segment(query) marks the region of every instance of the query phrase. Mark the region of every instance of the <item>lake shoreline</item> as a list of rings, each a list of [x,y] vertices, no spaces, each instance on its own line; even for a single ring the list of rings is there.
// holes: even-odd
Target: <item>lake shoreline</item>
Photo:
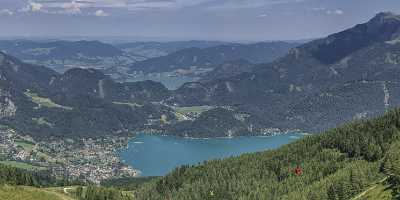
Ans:
[[[127,147],[119,151],[120,159],[124,164],[132,167],[142,173],[137,174],[140,177],[155,176],[161,176],[165,175],[172,170],[182,165],[197,165],[209,160],[222,159],[230,157],[239,156],[246,153],[261,152],[271,150],[295,141],[307,135],[308,134],[295,132],[283,134],[278,134],[267,136],[250,136],[230,137],[208,138],[187,138],[167,135],[151,134],[141,132],[129,140]]]
[[[312,133],[308,133],[303,131],[299,129],[287,129],[283,130],[276,128],[267,128],[268,131],[263,133],[255,134],[243,135],[245,134],[233,136],[226,136],[220,137],[222,136],[216,137],[193,137],[176,135],[172,134],[168,134],[165,130],[153,129],[146,129],[139,131],[134,131],[133,135],[137,135],[144,134],[149,135],[168,136],[180,138],[197,139],[213,139],[224,138],[222,139],[230,138],[251,137],[268,137],[282,135],[293,133],[299,133],[307,135],[312,135]]]

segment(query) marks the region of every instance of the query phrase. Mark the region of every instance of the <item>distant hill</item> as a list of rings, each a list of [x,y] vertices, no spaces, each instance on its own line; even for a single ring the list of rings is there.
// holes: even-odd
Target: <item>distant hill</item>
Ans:
[[[130,66],[130,72],[136,72],[153,73],[177,71],[182,70],[190,70],[194,71],[202,69],[212,68],[227,61],[243,59],[255,63],[268,63],[286,54],[290,49],[299,45],[298,43],[274,42],[261,42],[263,43],[247,44],[230,44],[222,45],[206,48],[194,48],[196,47],[181,50],[164,56],[150,59],[135,63]]]
[[[137,55],[141,55],[147,58],[153,58],[167,55],[183,49],[192,48],[207,48],[215,46],[230,44],[229,42],[209,41],[198,41],[194,40],[192,41],[186,41],[164,42],[143,42],[123,43],[115,45],[118,48],[128,53]]]
[[[289,54],[269,64],[261,64],[256,66],[250,71],[233,76],[214,79],[205,82],[185,84],[175,92],[174,97],[168,101],[174,104],[184,106],[208,105],[229,106],[237,113],[245,113],[247,117],[244,121],[248,127],[247,131],[265,127],[271,127],[283,129],[301,129],[307,131],[316,132],[330,128],[351,120],[377,116],[389,109],[400,105],[400,97],[398,93],[400,72],[400,17],[392,13],[380,13],[369,21],[339,33],[333,34],[325,38],[316,40],[292,49]]]
[[[81,67],[102,69],[117,65],[131,64],[137,60],[143,59],[142,56],[127,54],[114,46],[97,41],[41,41],[19,40],[4,40],[0,42],[0,50],[8,54],[16,57],[32,64],[46,65],[60,72],[62,72],[75,67]]]
[[[26,40],[12,40],[10,41],[0,41],[0,49],[7,52],[9,54],[13,55],[22,59],[32,59],[45,60],[50,58],[63,60],[66,59],[72,59],[80,57],[84,58],[103,57],[108,57],[121,56],[123,52],[114,46],[96,41],[77,41],[75,42],[69,41],[38,42]]]
[[[236,60],[228,61],[216,66],[213,70],[207,73],[201,77],[200,82],[206,82],[219,79],[223,79],[236,76],[242,73],[249,72],[251,72],[256,65],[246,60],[242,59],[238,60]]]

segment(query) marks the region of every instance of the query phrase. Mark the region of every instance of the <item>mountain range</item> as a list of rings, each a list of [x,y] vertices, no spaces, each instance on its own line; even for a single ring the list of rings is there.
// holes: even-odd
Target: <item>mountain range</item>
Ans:
[[[62,74],[45,67],[26,64],[13,57],[0,53],[0,62],[1,91],[0,99],[1,105],[0,120],[3,125],[8,125],[23,133],[38,136],[46,136],[50,135],[59,136],[81,136],[125,133],[131,130],[141,130],[160,125],[167,120],[174,120],[175,116],[170,108],[153,102],[164,98],[168,91],[162,84],[150,81],[134,83],[117,83],[99,71],[92,69],[72,69]]]
[[[267,64],[251,64],[261,61],[262,53],[255,55],[250,58],[225,62],[218,53],[223,48],[233,58],[241,54],[243,58],[250,54],[242,49],[248,49],[249,45],[239,46],[222,46],[189,50],[195,52],[200,51],[211,56],[217,56],[213,70],[209,75],[197,82],[190,82],[175,90],[168,90],[162,84],[151,81],[128,83],[119,83],[95,69],[72,69],[60,74],[48,68],[24,63],[13,57],[2,53],[0,62],[1,76],[1,122],[27,133],[43,135],[52,133],[58,135],[77,134],[104,134],[128,132],[142,130],[156,130],[164,133],[182,136],[206,137],[246,135],[268,135],[279,130],[300,130],[310,132],[318,132],[355,119],[362,119],[377,116],[389,109],[400,105],[400,39],[400,17],[391,13],[380,13],[369,21],[338,33],[295,47],[285,56]],[[171,56],[175,58],[187,49],[157,59],[163,60]],[[162,64],[156,68],[148,68],[149,71],[162,69]],[[189,63],[193,61],[193,57],[186,57]],[[198,57],[199,62],[207,61]]]
[[[164,56],[184,49],[193,48],[202,48],[200,49],[207,48],[222,45],[232,44],[228,42],[210,41],[198,41],[194,40],[192,41],[185,41],[163,42],[132,42],[115,44],[115,46],[125,52],[134,54],[141,55],[147,58],[152,58]]]
[[[380,13],[368,22],[318,40],[313,41],[292,49],[289,54],[271,63],[255,66],[251,72],[247,72],[231,77],[218,78],[205,82],[189,83],[176,90],[173,97],[169,101],[182,106],[207,105],[229,106],[237,113],[246,113],[247,117],[244,121],[248,128],[253,130],[257,127],[271,127],[283,129],[300,129],[305,131],[316,132],[330,128],[354,119],[359,119],[371,117],[384,113],[387,109],[399,106],[399,51],[400,17],[392,13]],[[235,126],[225,130],[225,135],[235,130]],[[238,123],[238,128],[242,131],[243,123]],[[191,127],[187,134],[199,128]]]
[[[126,65],[143,59],[142,55],[128,54],[117,48],[111,45],[97,41],[57,41],[42,41],[20,40],[4,40],[0,42],[0,50],[8,54],[16,57],[28,63],[47,66],[61,73],[69,69],[78,67],[102,69],[117,65]]]
[[[162,72],[183,71],[194,71],[204,69],[212,69],[216,66],[228,61],[238,60],[242,59],[254,63],[268,63],[286,54],[290,49],[299,45],[298,43],[278,42],[260,42],[262,43],[246,44],[228,44],[215,46],[207,48],[198,48],[194,47],[185,49],[160,57],[153,58],[134,63],[130,67],[130,72],[158,73]]]
[[[155,76],[169,76],[172,74],[159,74],[159,72],[168,72],[173,71],[175,76],[183,76],[194,80],[210,71],[218,65],[223,63],[241,59],[243,53],[243,57],[253,62],[264,61],[271,61],[287,53],[291,47],[295,46],[296,42],[276,42],[249,44],[243,44],[223,42],[205,41],[155,42],[142,42],[111,44],[95,41],[82,40],[78,41],[48,40],[2,40],[0,43],[0,50],[5,53],[15,57],[27,63],[46,66],[60,73],[75,68],[92,68],[100,70],[109,75],[115,80],[121,82],[143,80],[158,80],[146,75],[151,71],[156,72]],[[200,58],[199,62],[194,63],[185,61],[176,69],[172,70],[164,69],[166,64],[174,64],[176,57],[182,57],[191,56]],[[142,70],[137,71],[135,62],[142,62],[137,65],[142,65],[150,70]],[[215,53],[221,54],[218,56],[211,56]],[[233,49],[239,49],[233,53]],[[153,63],[152,67],[147,63]],[[216,52],[208,53],[209,50]],[[248,54],[244,55],[245,50]],[[192,51],[196,48],[196,52]],[[226,53],[227,57],[223,57]],[[256,56],[262,54],[262,56]]]

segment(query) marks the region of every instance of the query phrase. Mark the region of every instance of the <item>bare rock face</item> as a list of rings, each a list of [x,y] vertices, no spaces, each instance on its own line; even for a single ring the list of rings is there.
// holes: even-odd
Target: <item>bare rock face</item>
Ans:
[[[4,64],[3,63],[5,59],[5,55],[1,53],[0,54],[0,64]]]
[[[0,89],[0,119],[8,117],[12,117],[15,116],[17,109],[17,107],[12,100],[11,97],[10,93],[7,91]]]

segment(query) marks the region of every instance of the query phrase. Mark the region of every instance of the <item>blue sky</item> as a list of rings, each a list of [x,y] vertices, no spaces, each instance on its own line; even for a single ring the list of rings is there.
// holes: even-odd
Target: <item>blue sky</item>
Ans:
[[[154,37],[172,40],[202,39],[208,40],[250,41],[303,39],[321,37],[366,21],[377,13],[383,11],[391,11],[400,14],[400,0],[0,0],[0,25],[2,29],[0,36],[53,36],[57,37],[74,36],[131,36]]]

